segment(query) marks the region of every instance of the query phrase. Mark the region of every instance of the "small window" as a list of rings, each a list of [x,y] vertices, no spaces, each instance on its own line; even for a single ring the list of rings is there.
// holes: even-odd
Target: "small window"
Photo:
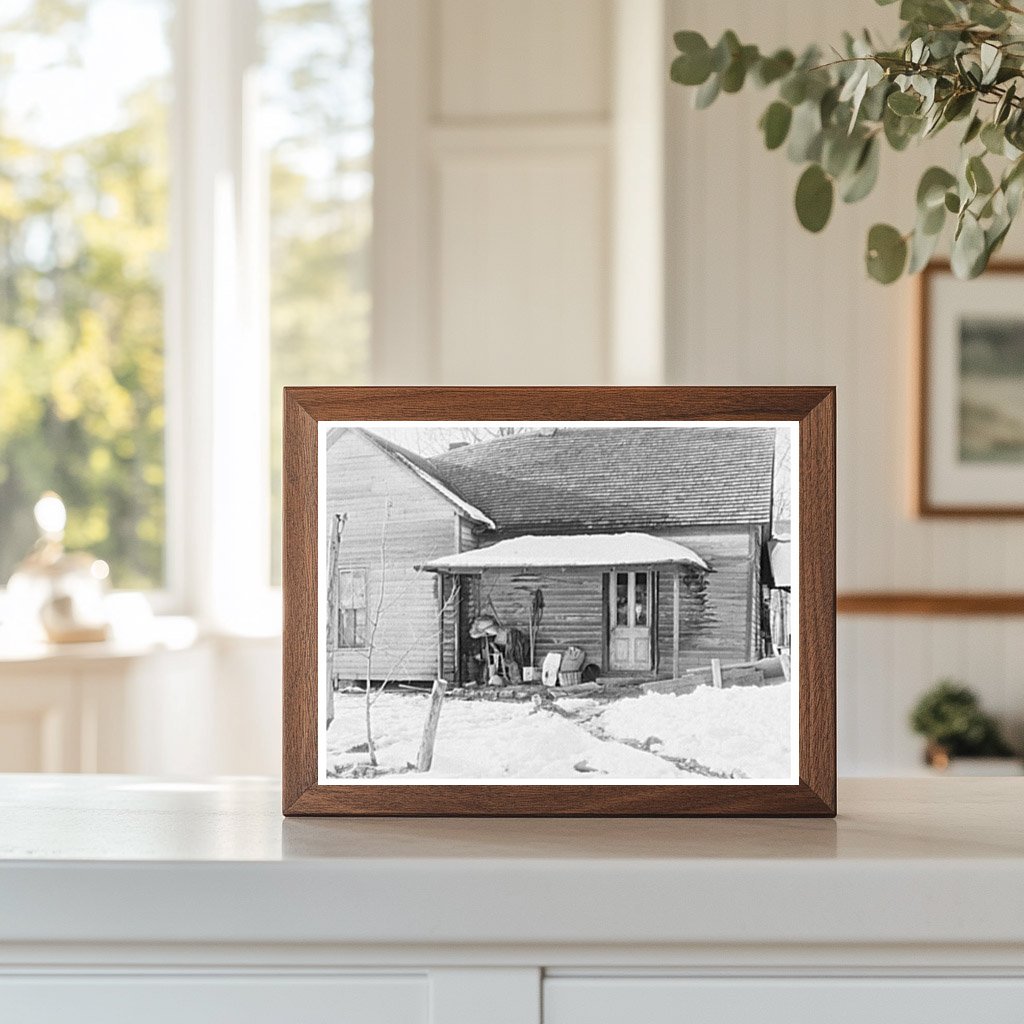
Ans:
[[[366,596],[366,571],[361,569],[339,570],[338,583],[338,615],[337,632],[339,648],[360,648],[366,645],[365,631],[367,607]]]

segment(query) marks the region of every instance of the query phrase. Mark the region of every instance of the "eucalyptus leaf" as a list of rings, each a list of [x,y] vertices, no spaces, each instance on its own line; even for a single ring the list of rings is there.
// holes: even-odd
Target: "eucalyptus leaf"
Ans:
[[[976,138],[978,137],[983,126],[982,120],[975,115],[970,122],[961,142],[961,146],[966,146]]]
[[[917,228],[922,233],[930,236],[940,234],[945,224],[947,210],[945,202],[925,210],[919,210]]]
[[[998,124],[988,122],[982,128],[980,134],[980,140],[988,152],[994,155],[1003,155],[1006,141],[1004,129]]]
[[[999,30],[1006,27],[1008,20],[1005,14],[990,3],[979,0],[970,4],[968,15],[971,21],[990,29]]]
[[[806,101],[794,110],[788,138],[787,153],[790,160],[796,163],[819,159],[822,147],[822,126],[818,104],[812,101]]]
[[[972,186],[976,194],[986,195],[992,192],[994,188],[994,183],[991,175],[980,156],[973,156],[968,161],[966,171],[967,180]]]
[[[1013,102],[1016,96],[1016,82],[1011,82],[1005,90],[996,107],[993,119],[995,123],[1000,124],[1007,120],[1013,109]]]
[[[834,188],[831,180],[819,165],[812,164],[805,169],[798,182],[795,197],[795,205],[798,218],[804,228],[812,232],[822,231],[830,218],[834,196]]]
[[[973,93],[959,93],[949,97],[943,106],[943,118],[947,123],[964,117],[972,111],[976,98]]]
[[[673,81],[685,85],[699,85],[704,83],[711,73],[709,53],[705,52],[702,56],[680,55],[673,60],[670,69],[670,76]]]
[[[804,102],[807,97],[807,77],[804,71],[795,71],[786,77],[782,82],[779,93],[781,99],[794,107]]]
[[[711,105],[720,93],[721,88],[720,81],[720,77],[717,73],[713,73],[705,83],[699,87],[694,96],[694,106],[698,109],[705,109]]]
[[[907,242],[897,229],[888,224],[876,224],[869,230],[867,242],[866,264],[869,275],[875,280],[883,284],[888,284],[898,279],[902,274],[907,261]]]
[[[721,74],[732,64],[735,55],[741,50],[741,43],[733,30],[727,30],[722,35],[711,53],[711,71]]]
[[[864,143],[860,157],[852,175],[843,188],[841,196],[845,203],[855,203],[866,197],[874,187],[878,178],[880,163],[879,153],[880,149],[877,137],[871,137]]]
[[[766,110],[762,116],[760,124],[764,133],[765,144],[767,149],[772,150],[779,148],[784,142],[789,131],[793,112],[790,106],[780,101],[774,101]]]
[[[920,272],[930,261],[936,249],[941,236],[941,232],[927,233],[919,227],[914,232],[911,239],[907,272],[913,274]]]
[[[854,138],[835,127],[823,132],[820,162],[827,174],[834,178],[840,178],[853,170],[861,155],[865,140],[863,135]]]
[[[993,84],[995,81],[1002,63],[1002,49],[991,42],[987,41],[981,44],[979,53],[982,72],[981,84],[985,86]]]
[[[732,62],[721,74],[721,88],[724,93],[734,93],[742,89],[748,72],[758,59],[759,55],[756,47],[743,46],[734,55]]]
[[[914,114],[920,109],[920,99],[915,95],[906,92],[894,91],[888,98],[888,106],[893,113],[901,116]]]
[[[770,56],[762,57],[753,70],[753,77],[759,86],[765,87],[782,78],[790,72],[795,64],[795,58],[792,52],[782,48]]]
[[[958,278],[966,280],[976,276],[983,267],[986,254],[986,243],[985,234],[978,220],[969,212],[964,212],[957,233],[954,238],[951,255],[951,266],[954,273]]]
[[[945,169],[937,166],[932,166],[925,171],[920,180],[916,196],[918,208],[925,212],[944,203],[947,190],[956,184],[957,180],[955,176]]]

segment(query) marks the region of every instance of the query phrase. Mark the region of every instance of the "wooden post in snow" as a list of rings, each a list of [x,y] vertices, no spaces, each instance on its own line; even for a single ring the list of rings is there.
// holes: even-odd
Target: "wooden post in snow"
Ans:
[[[680,582],[678,568],[673,577],[673,678],[678,678],[680,673]]]
[[[416,764],[416,770],[420,772],[428,772],[431,767],[439,719],[447,684],[443,678],[439,678],[434,681],[430,699],[430,704]]]
[[[717,658],[712,658],[711,663],[712,682],[715,688],[720,689],[723,687],[723,680],[721,664],[721,660]]]

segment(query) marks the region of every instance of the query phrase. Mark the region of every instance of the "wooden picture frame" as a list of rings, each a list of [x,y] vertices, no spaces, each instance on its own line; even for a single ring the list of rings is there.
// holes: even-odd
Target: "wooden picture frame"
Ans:
[[[305,387],[284,389],[283,603],[284,607],[283,704],[283,812],[287,815],[414,816],[835,816],[835,389],[830,387],[612,387],[548,388]],[[794,482],[799,559],[795,570],[799,596],[793,655],[799,670],[795,715],[798,724],[792,781],[782,784],[730,780],[723,785],[567,782],[463,783],[453,778],[427,785],[401,782],[321,781],[318,659],[322,600],[318,570],[326,542],[321,535],[319,455],[321,427],[363,421],[402,424],[412,422],[528,421],[584,427],[591,421],[628,426],[633,423],[706,429],[725,420],[739,428],[767,423],[795,425],[799,473]]]
[[[1024,516],[1024,461],[1008,464],[986,463],[983,455],[957,466],[955,430],[959,430],[961,459],[966,432],[971,429],[963,417],[964,379],[959,375],[960,393],[952,378],[966,371],[955,363],[960,357],[953,347],[950,316],[961,316],[960,346],[968,317],[997,318],[1011,315],[1024,332],[1024,314],[1018,313],[1019,298],[1008,286],[1007,277],[1019,278],[1013,285],[1018,291],[1024,283],[1024,261],[1000,261],[991,263],[980,279],[959,282],[953,275],[948,261],[934,261],[923,270],[917,281],[917,327],[915,371],[917,402],[915,424],[912,510],[921,518],[1003,518]],[[998,292],[1006,292],[1001,311],[997,301]],[[1020,483],[1010,484],[1011,494],[1005,488],[1014,476]],[[959,397],[960,414],[953,408]]]

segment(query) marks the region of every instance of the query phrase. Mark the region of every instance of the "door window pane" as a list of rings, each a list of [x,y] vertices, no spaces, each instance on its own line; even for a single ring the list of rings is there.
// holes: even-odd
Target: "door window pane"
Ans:
[[[616,573],[616,626],[629,626],[629,573]]]
[[[31,509],[44,490],[56,490],[68,505],[67,547],[89,550],[108,562],[115,587],[157,587],[164,580],[164,354],[162,273],[167,243],[168,121],[171,85],[170,0],[80,0],[71,4],[46,0],[7,0],[0,8],[0,523],[0,586],[36,539]]]
[[[281,387],[288,385],[365,383],[367,376],[371,294],[369,268],[372,186],[372,46],[370,0],[262,0],[263,81],[262,130],[269,161],[270,387],[271,461],[272,575],[279,580],[280,542]]]
[[[648,623],[647,604],[648,598],[648,573],[635,573],[635,626],[646,626]]]

